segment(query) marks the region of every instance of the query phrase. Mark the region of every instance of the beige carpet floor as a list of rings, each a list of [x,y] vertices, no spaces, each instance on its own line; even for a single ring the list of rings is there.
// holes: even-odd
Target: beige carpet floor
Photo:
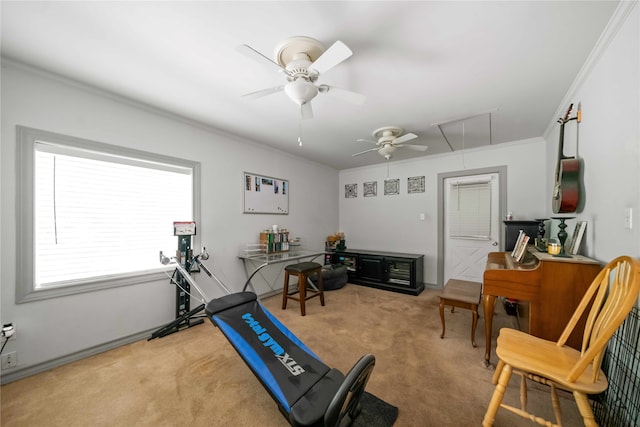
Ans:
[[[1,391],[1,427],[28,426],[248,426],[275,427],[288,425],[270,397],[220,332],[207,319],[205,323],[156,340],[137,342],[2,386]],[[262,303],[329,365],[346,373],[362,354],[373,353],[377,358],[367,391],[400,409],[395,426],[479,426],[493,391],[492,371],[482,366],[484,347],[483,318],[479,322],[476,337],[478,348],[473,348],[470,341],[471,313],[466,310],[446,311],[447,332],[444,339],[440,339],[441,326],[438,310],[437,291],[427,290],[417,297],[349,284],[340,290],[326,292],[326,307],[321,307],[317,298],[308,301],[307,316],[301,318],[297,302],[290,301],[287,310],[280,310],[280,295],[265,299]],[[529,392],[529,408],[551,418],[552,411],[548,394],[541,388]],[[561,401],[565,426],[581,425],[575,402],[563,394]],[[501,410],[496,419],[496,426],[530,426],[534,423]],[[500,326],[513,326],[513,319],[498,305],[494,322],[494,336]],[[513,378],[504,401],[518,405],[518,380]]]

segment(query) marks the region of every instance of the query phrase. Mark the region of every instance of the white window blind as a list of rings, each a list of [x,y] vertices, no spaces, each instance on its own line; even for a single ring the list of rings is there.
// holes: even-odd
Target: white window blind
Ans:
[[[35,260],[34,289],[60,286],[125,274],[155,270],[160,267],[158,252],[175,253],[178,239],[173,234],[172,221],[193,221],[193,170],[189,167],[96,151],[38,141],[34,145],[35,154],[34,165],[34,256]]]
[[[458,182],[452,183],[450,187],[449,208],[449,223],[450,237],[455,238],[467,238],[488,239],[491,234],[491,183],[484,181],[480,182],[477,181],[473,182]]]

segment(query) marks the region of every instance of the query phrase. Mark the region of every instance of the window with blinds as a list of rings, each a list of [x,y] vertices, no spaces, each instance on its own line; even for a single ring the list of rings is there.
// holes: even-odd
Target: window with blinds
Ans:
[[[491,235],[491,183],[483,181],[479,182],[458,182],[452,183],[450,187],[449,208],[449,223],[450,237],[455,238],[489,239]]]
[[[178,242],[173,234],[173,221],[196,221],[195,184],[199,168],[197,163],[77,139],[30,129],[22,128],[22,152],[33,155],[22,157],[31,173],[32,195],[24,194],[22,206],[28,219],[22,223],[22,227],[32,227],[26,233],[32,232],[31,248],[26,241],[21,252],[32,261],[24,269],[28,286],[18,291],[25,301],[145,281],[145,275],[161,272],[164,268],[159,262],[158,252],[174,253]],[[47,289],[55,292],[48,295]]]

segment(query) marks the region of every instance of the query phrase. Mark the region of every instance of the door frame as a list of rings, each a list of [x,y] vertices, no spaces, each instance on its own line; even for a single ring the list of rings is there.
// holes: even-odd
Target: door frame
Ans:
[[[445,180],[449,178],[460,178],[475,175],[491,174],[494,173],[498,174],[499,190],[498,194],[499,200],[499,208],[497,214],[499,218],[505,218],[507,211],[506,204],[507,196],[506,186],[507,180],[507,165],[490,167],[458,171],[442,173],[438,173],[437,180],[438,225],[437,246],[438,259],[437,266],[437,285],[440,289],[444,287],[444,267],[445,263],[444,242],[445,237],[444,234],[445,209],[444,202]],[[499,237],[499,251],[504,251],[504,239]]]

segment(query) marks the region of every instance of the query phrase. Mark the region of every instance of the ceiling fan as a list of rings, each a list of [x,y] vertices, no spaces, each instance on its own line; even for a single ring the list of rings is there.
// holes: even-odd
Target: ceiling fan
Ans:
[[[394,126],[386,126],[373,131],[372,135],[378,142],[364,139],[359,139],[356,141],[369,142],[377,145],[378,146],[352,155],[352,156],[356,156],[367,153],[372,151],[376,151],[388,161],[391,157],[393,152],[399,148],[406,148],[417,151],[424,151],[428,149],[428,147],[423,145],[414,145],[402,144],[419,137],[412,133],[401,134],[405,131],[402,128]]]
[[[313,117],[313,113],[310,101],[319,93],[334,95],[354,104],[363,104],[365,99],[364,95],[324,84],[317,85],[315,84],[321,74],[326,72],[352,55],[352,51],[341,41],[337,41],[327,49],[317,40],[307,37],[297,36],[285,40],[278,45],[275,50],[276,63],[251,47],[245,44],[238,46],[238,51],[255,60],[285,74],[287,80],[286,84],[246,94],[244,97],[254,99],[282,91],[292,100],[300,106],[302,119],[309,119]]]

